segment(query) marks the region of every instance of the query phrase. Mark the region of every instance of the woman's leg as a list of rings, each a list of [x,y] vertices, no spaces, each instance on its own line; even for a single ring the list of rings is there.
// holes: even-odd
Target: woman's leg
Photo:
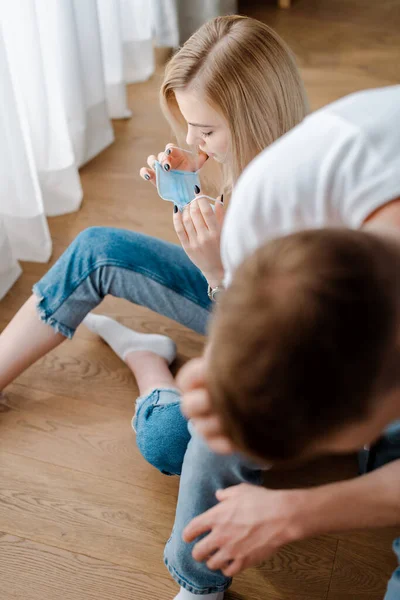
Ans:
[[[184,459],[191,436],[188,427],[188,422],[182,414],[180,408],[181,402],[180,393],[175,387],[174,382],[171,375],[170,385],[156,386],[145,394],[139,397],[136,403],[136,411],[132,421],[132,426],[136,434],[136,443],[143,457],[153,466],[166,475],[180,475]]]
[[[108,294],[127,299],[134,303],[145,306],[177,321],[200,333],[205,333],[210,307],[207,295],[207,283],[201,273],[191,262],[179,246],[131,231],[109,228],[94,227],[83,231],[75,240],[52,268],[34,288],[34,294],[21,309],[0,336],[0,391],[29,366],[68,337],[72,337],[77,327],[88,313]]]
[[[33,295],[21,308],[12,320],[0,335],[0,391],[2,390],[27,368],[37,360],[59,345],[65,338],[62,334],[55,332],[53,328],[39,320],[37,314],[37,298]]]

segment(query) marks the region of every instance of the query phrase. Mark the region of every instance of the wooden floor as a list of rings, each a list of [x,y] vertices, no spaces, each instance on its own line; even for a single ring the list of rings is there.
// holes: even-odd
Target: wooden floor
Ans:
[[[0,405],[0,591],[1,600],[171,600],[177,588],[162,564],[162,551],[173,521],[178,479],[164,477],[144,462],[137,450],[130,424],[137,389],[128,368],[104,345],[82,327],[73,342],[68,342],[37,364],[7,389],[7,397]],[[275,1],[242,2],[241,12],[260,18],[279,31],[296,53],[314,109],[357,89],[399,82],[400,3],[394,0],[294,0],[292,9],[278,12]],[[171,205],[160,201],[152,188],[137,176],[146,156],[162,148],[172,138],[156,106],[160,73],[149,82],[129,87],[129,103],[133,111],[132,120],[115,122],[116,143],[81,170],[85,198],[81,212],[49,220],[54,242],[53,262],[80,231],[91,224],[125,227],[175,241],[171,220]],[[389,545],[399,530],[324,536],[287,547],[265,565],[239,576],[227,598],[234,600],[381,600],[395,562]],[[180,363],[200,353],[204,341],[200,337],[167,320],[122,301],[107,299],[101,310],[142,331],[162,331],[172,336],[178,343]],[[292,473],[270,475],[270,486],[309,484],[351,476],[357,471],[354,457],[321,462]],[[24,264],[24,274],[0,306],[0,329],[4,326],[27,297],[34,282],[47,270],[48,265]]]

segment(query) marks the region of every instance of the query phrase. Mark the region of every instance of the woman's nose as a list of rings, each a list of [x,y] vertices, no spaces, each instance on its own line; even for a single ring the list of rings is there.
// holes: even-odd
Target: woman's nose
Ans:
[[[189,126],[186,139],[186,143],[190,146],[191,145],[195,145],[198,143],[199,139],[196,129]]]

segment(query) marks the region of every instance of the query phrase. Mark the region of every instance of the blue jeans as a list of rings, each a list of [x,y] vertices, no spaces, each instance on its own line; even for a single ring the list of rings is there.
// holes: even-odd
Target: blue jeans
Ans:
[[[205,334],[211,307],[207,295],[207,283],[200,271],[194,266],[180,247],[151,237],[124,230],[93,227],[81,233],[47,274],[33,288],[39,300],[38,309],[42,319],[57,331],[70,338],[84,317],[108,294],[127,299],[136,304],[143,305],[200,333]],[[256,484],[261,483],[261,470],[240,455],[220,456],[213,453],[187,423],[180,411],[180,398],[176,390],[154,390],[151,394],[138,400],[137,412],[134,418],[138,446],[146,459],[165,474],[181,474],[180,487],[174,528],[165,550],[165,564],[176,581],[193,593],[203,594],[226,590],[231,581],[220,572],[212,572],[204,565],[193,560],[191,554],[193,544],[185,544],[182,539],[182,532],[191,519],[216,505],[215,490],[244,482]],[[400,596],[400,566],[389,582],[385,600],[398,600]],[[394,542],[394,548],[400,559],[400,539]]]
[[[179,392],[175,390],[155,390],[147,396],[138,399],[136,413],[132,423],[133,427],[137,433],[137,444],[144,458],[163,473],[170,475],[181,475],[175,521],[172,534],[165,548],[164,561],[173,578],[183,587],[195,594],[207,594],[225,590],[231,585],[231,579],[224,576],[221,571],[210,571],[205,564],[196,562],[191,555],[195,543],[188,544],[182,541],[183,531],[193,518],[213,507],[217,502],[215,495],[217,490],[242,483],[258,485],[262,484],[262,472],[259,466],[240,454],[225,456],[215,454],[195,431],[185,420],[181,413]]]
[[[384,600],[399,600],[400,596],[400,537],[394,541],[393,545],[393,549],[396,555],[399,562],[399,566],[394,572],[388,584],[387,591]]]
[[[120,229],[95,227],[82,231],[49,272],[33,287],[38,300],[38,310],[42,320],[70,339],[83,318],[109,294],[149,308],[178,322],[204,335],[212,306],[207,295],[207,283],[201,272],[193,265],[181,247],[151,237]],[[165,562],[171,574],[180,585],[197,594],[204,594],[227,589],[231,581],[220,572],[212,572],[203,564],[194,561],[191,555],[193,544],[185,544],[182,539],[182,531],[192,518],[204,512],[216,504],[215,493],[217,489],[244,482],[261,483],[260,470],[241,456],[222,457],[214,454],[198,436],[188,430],[188,425],[181,413],[179,394],[174,390],[154,390],[148,397],[139,399],[134,424],[137,431],[137,443],[145,458],[163,472],[170,474],[182,474],[174,528],[165,550]]]
[[[70,339],[83,318],[108,295],[124,298],[136,304],[145,306],[186,326],[201,334],[205,334],[211,306],[207,293],[207,283],[201,272],[194,266],[181,247],[158,239],[126,230],[112,228],[92,227],[80,233],[74,241],[50,270],[34,287],[33,291],[39,299],[38,309],[42,320]]]

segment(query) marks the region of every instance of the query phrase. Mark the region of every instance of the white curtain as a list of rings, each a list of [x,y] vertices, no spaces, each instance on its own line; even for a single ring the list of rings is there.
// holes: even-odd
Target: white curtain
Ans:
[[[127,118],[131,115],[126,98],[126,83],[147,80],[155,70],[153,45],[177,47],[182,36],[186,37],[204,21],[227,9],[226,0],[201,2],[182,0],[0,0],[0,300],[22,272],[17,260],[48,261],[52,248],[46,217],[64,214],[79,209],[83,197],[78,169],[114,141],[111,118]]]
[[[219,15],[236,14],[238,9],[238,4],[237,0],[178,0],[178,14],[180,42],[182,43],[206,21]]]

